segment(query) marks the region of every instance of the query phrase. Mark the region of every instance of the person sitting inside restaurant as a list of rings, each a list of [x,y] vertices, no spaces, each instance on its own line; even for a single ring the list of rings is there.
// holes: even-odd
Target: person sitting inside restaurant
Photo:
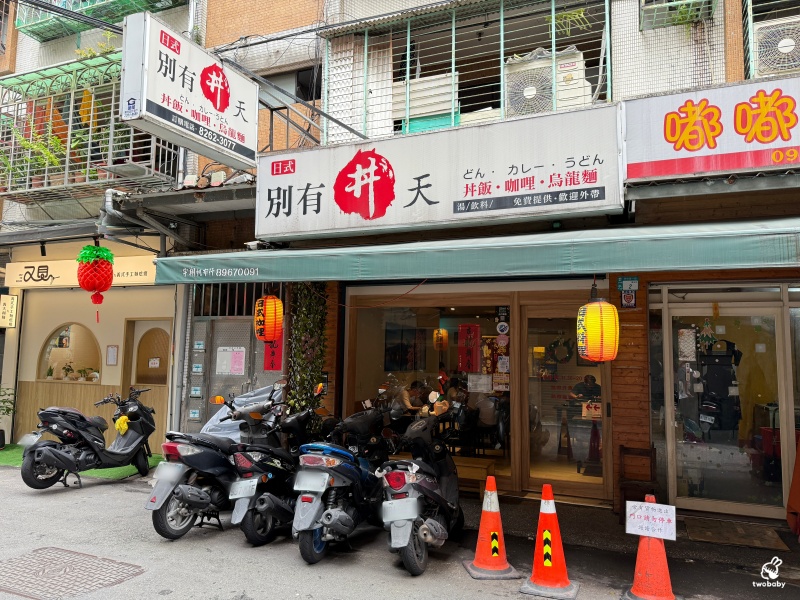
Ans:
[[[415,380],[406,388],[400,392],[399,399],[407,412],[417,412],[421,410],[424,405],[424,403],[420,396],[423,390],[423,386],[422,382]]]
[[[583,380],[575,385],[570,393],[570,398],[575,399],[590,399],[599,398],[601,395],[601,387],[598,383],[597,385],[595,376],[591,375],[586,375]]]

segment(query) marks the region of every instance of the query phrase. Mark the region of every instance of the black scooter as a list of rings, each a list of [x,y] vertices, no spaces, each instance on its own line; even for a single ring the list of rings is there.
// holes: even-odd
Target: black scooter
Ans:
[[[124,417],[128,428],[117,427],[120,432],[110,446],[106,448],[103,433],[109,428],[106,420],[100,416],[86,417],[77,409],[65,407],[51,407],[39,410],[38,415],[40,422],[36,431],[23,437],[19,444],[25,446],[21,471],[21,475],[25,484],[34,489],[47,489],[59,481],[68,488],[67,475],[73,474],[82,488],[79,471],[133,465],[143,477],[149,470],[148,458],[151,454],[148,438],[155,431],[154,410],[139,402],[139,394],[150,390],[131,388],[128,398],[122,400],[119,395],[110,395],[93,405],[97,406],[112,403],[117,407],[112,418],[114,424]],[[60,441],[46,440],[38,441],[45,432],[55,435]]]
[[[398,450],[410,451],[412,458],[386,461],[376,473],[384,480],[385,498],[382,507],[384,526],[390,533],[389,542],[390,551],[399,553],[406,569],[413,575],[420,575],[426,570],[428,559],[428,545],[439,547],[444,544],[449,535],[463,529],[464,517],[459,501],[458,475],[456,466],[444,443],[438,439],[439,417],[432,416],[413,421],[398,444]]]

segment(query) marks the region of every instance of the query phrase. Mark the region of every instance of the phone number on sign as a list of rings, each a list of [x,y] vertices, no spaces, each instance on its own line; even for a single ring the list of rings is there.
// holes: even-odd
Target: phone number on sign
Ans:
[[[183,273],[184,277],[208,277],[212,276],[217,277],[234,277],[255,276],[259,276],[259,268],[228,268],[224,269],[204,268],[197,268],[191,267],[189,268],[184,268]]]
[[[212,142],[222,146],[228,149],[235,149],[236,142],[206,128],[199,126],[198,134]]]
[[[771,154],[771,159],[773,164],[794,163],[800,161],[800,150],[797,148],[790,148],[785,150],[779,149],[774,150]]]

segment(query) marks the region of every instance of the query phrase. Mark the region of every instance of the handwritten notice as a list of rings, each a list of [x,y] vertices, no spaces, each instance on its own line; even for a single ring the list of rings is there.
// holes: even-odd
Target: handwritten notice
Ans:
[[[676,512],[674,506],[658,504],[649,502],[638,502],[626,501],[626,533],[635,535],[672,540],[676,540]]]

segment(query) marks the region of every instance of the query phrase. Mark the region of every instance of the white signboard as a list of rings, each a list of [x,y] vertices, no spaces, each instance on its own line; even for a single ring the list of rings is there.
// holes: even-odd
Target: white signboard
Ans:
[[[6,286],[13,288],[55,288],[78,287],[77,271],[78,263],[74,260],[59,260],[55,261],[7,263],[6,268]],[[122,257],[114,257],[113,269],[114,273],[112,286],[154,285],[156,268],[153,262],[153,255],[146,256]]]
[[[800,98],[800,77],[782,79],[767,79],[750,83],[628,101],[625,108],[626,126],[627,181],[653,180],[719,173],[796,169],[800,163],[800,131],[798,105]]]
[[[15,328],[17,319],[17,311],[18,295],[0,295],[0,327],[5,328]]]
[[[620,106],[613,105],[566,113],[550,114],[481,126],[465,127],[424,134],[400,136],[385,140],[280,154],[259,157],[256,221],[256,237],[267,240],[360,234],[541,219],[570,215],[620,212],[622,207]]]
[[[123,30],[123,58],[120,113],[122,120],[135,127],[181,145],[234,168],[249,169],[255,166],[258,130],[258,86],[252,80],[226,67],[212,55],[177,32],[172,30],[148,13],[139,13],[125,18]]]
[[[216,354],[216,374],[223,375],[244,375],[245,371],[245,363],[246,349],[243,347],[218,347]]]
[[[626,501],[626,533],[635,535],[672,540],[676,540],[676,515],[674,506],[651,503]]]

